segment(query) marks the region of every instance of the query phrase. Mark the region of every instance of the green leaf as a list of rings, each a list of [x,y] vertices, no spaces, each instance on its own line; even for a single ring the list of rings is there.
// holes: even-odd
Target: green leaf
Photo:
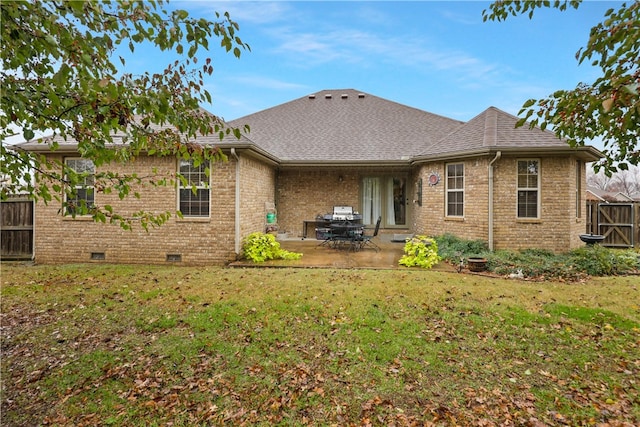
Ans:
[[[640,84],[636,83],[634,83],[632,84],[624,85],[623,88],[626,92],[636,96],[640,93],[638,93],[638,89],[640,86]]]
[[[211,101],[211,96],[204,87],[203,74],[214,70],[209,59],[206,69],[195,67],[197,49],[215,45],[208,39],[215,33],[225,52],[234,49],[234,56],[246,47],[239,38],[230,38],[226,26],[237,32],[238,26],[227,17],[216,23],[204,18],[192,20],[186,11],[165,11],[164,2],[133,2],[116,0],[109,2],[64,1],[55,6],[50,2],[30,2],[10,1],[2,2],[3,64],[2,88],[3,105],[10,105],[12,121],[23,124],[22,137],[32,141],[39,132],[52,131],[68,142],[78,139],[78,155],[108,169],[117,162],[130,162],[140,153],[151,155],[174,155],[186,158],[190,156],[179,136],[155,131],[159,127],[174,128],[192,137],[199,133],[211,133],[211,123],[204,124],[199,109],[200,104]],[[46,201],[58,197],[61,191],[78,182],[81,177],[46,156],[25,158],[25,163],[40,171],[36,176],[37,185],[26,187],[33,199]],[[170,66],[165,73],[134,75],[118,71],[126,61],[120,56],[111,54],[119,47],[128,47],[133,52],[139,42],[146,49],[173,49],[181,58]],[[96,199],[115,192],[121,197],[141,196],[132,190],[131,184],[175,185],[176,181],[156,174],[140,179],[133,176],[104,174]],[[126,148],[115,150],[109,148],[114,133],[120,133],[126,128],[131,132],[122,140]],[[27,167],[11,170],[11,175],[20,181],[30,177]],[[130,226],[130,220],[114,211],[109,215],[124,228]],[[165,220],[162,215],[147,214],[144,221],[149,224],[162,224]],[[52,150],[59,149],[59,141],[48,141]],[[143,117],[142,121],[132,123],[133,114]],[[100,211],[92,211],[96,218],[100,219]],[[2,163],[2,172],[10,170]],[[29,79],[16,81],[27,74]]]

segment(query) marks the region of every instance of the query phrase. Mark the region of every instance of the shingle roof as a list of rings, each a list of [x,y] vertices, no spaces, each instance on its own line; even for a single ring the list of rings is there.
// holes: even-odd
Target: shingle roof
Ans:
[[[603,190],[599,188],[591,186],[587,186],[587,200],[594,200],[612,202],[630,202],[635,200],[633,196],[619,192]]]
[[[530,129],[527,125],[516,128],[518,118],[494,107],[490,107],[443,138],[423,150],[420,156],[441,155],[475,151],[479,151],[483,149],[544,147],[569,148],[568,144],[560,139],[552,132],[542,130],[538,128]]]
[[[30,151],[49,151],[50,143],[54,142],[58,144],[57,152],[75,152],[79,143],[69,135],[66,139],[56,133],[42,138],[20,143],[15,146]],[[224,143],[243,145],[254,145],[244,134],[239,139],[232,135],[226,137],[221,141],[218,133],[215,132],[208,135],[200,135],[190,141],[203,145],[220,146]],[[175,127],[167,123],[162,125],[155,123],[150,123],[146,128],[150,132],[159,132],[166,129],[175,129]],[[126,136],[125,133],[119,132],[112,134],[113,146],[121,145]],[[220,120],[211,113],[201,108],[200,113],[211,116],[215,120]],[[142,117],[140,116],[135,116],[134,121],[141,123]]]
[[[321,91],[229,122],[234,126],[250,125],[251,131],[247,137],[262,148],[278,157],[281,161],[383,161],[406,160],[423,152],[426,148],[461,126],[463,122],[440,116],[351,89],[334,89]]]
[[[246,148],[276,163],[294,165],[298,164],[321,165],[332,163],[382,164],[406,164],[443,158],[483,154],[498,150],[524,152],[569,152],[570,147],[552,132],[526,126],[515,128],[518,118],[494,107],[489,108],[466,123],[424,111],[352,89],[336,89],[320,91],[231,121],[228,125],[241,128],[249,124],[251,131],[238,139],[229,135],[221,142],[217,134],[199,137],[194,141],[202,144]],[[595,161],[604,155],[592,147],[583,147],[574,151],[586,161]],[[45,151],[48,145],[33,141],[19,145],[26,150]],[[75,147],[75,141],[64,141],[57,136],[61,151],[72,151]],[[162,127],[152,125],[156,131]]]

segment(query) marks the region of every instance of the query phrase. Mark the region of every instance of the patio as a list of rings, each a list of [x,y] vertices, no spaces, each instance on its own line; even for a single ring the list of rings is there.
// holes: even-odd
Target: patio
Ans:
[[[354,252],[342,249],[334,249],[321,245],[322,241],[311,238],[303,240],[299,238],[279,240],[281,247],[286,250],[304,254],[300,260],[273,260],[257,264],[247,260],[240,260],[229,265],[233,267],[281,267],[355,269],[359,268],[374,269],[393,269],[404,268],[397,263],[403,254],[404,243],[391,241],[393,234],[381,234],[374,240],[380,248],[379,252],[369,248]],[[448,264],[441,262],[435,266],[433,270],[454,272],[455,268]]]

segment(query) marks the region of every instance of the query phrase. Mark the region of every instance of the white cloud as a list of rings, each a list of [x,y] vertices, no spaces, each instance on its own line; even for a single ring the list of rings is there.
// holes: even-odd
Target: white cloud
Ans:
[[[309,68],[325,64],[333,64],[337,66],[344,66],[349,64],[373,68],[382,62],[389,66],[408,68],[419,74],[435,72],[450,72],[454,78],[464,80],[473,85],[486,85],[499,80],[504,70],[497,64],[487,63],[480,58],[459,50],[453,50],[438,46],[426,38],[410,38],[403,36],[387,37],[376,33],[353,29],[332,29],[331,31],[299,32],[290,27],[286,29],[271,30],[270,35],[276,44],[272,51],[296,67]]]

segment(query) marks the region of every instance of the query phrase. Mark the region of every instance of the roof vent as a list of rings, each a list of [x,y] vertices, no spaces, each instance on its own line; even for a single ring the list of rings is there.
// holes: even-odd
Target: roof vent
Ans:
[[[182,262],[182,255],[180,254],[166,254],[166,261],[169,262]]]
[[[312,94],[307,97],[310,99],[315,99],[316,97],[316,95],[314,94]]]
[[[330,99],[332,98],[332,94],[326,94],[325,97],[326,99]]]
[[[363,93],[359,93],[358,96],[358,98],[364,98],[365,96],[365,94]]]
[[[342,99],[346,99],[348,98],[348,94],[342,94],[341,97]]]

